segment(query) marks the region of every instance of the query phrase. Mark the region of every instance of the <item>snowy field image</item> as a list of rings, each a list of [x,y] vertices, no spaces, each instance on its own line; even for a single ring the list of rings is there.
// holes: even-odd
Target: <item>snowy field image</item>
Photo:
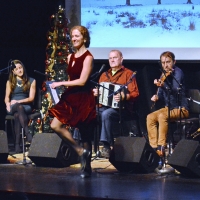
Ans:
[[[200,41],[199,37],[200,33],[200,0],[191,0],[192,4],[187,2],[189,0],[161,0],[161,4],[158,4],[159,0],[130,0],[130,5],[126,5],[127,1],[125,0],[81,0],[81,23],[89,29],[91,36],[91,47],[108,47],[155,48],[163,47],[170,48],[200,48]]]

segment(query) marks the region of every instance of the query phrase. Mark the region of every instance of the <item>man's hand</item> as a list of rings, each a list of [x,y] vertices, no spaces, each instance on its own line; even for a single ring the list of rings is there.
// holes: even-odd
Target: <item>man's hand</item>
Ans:
[[[94,88],[93,91],[93,95],[96,96],[99,94],[101,93],[99,93],[97,88]]]
[[[159,79],[154,79],[154,84],[159,87],[162,87],[164,84],[164,82]]]
[[[156,102],[158,100],[158,96],[157,95],[153,95],[151,99],[151,101]]]
[[[120,94],[119,93],[115,95],[114,94],[114,98],[116,102],[119,102],[120,100]],[[125,95],[122,91],[121,93],[121,97],[123,101],[125,99]]]

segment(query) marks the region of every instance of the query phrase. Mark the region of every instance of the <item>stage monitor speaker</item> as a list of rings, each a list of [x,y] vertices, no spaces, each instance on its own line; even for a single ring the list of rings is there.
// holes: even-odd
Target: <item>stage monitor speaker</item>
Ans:
[[[168,164],[170,165],[181,173],[181,175],[186,176],[190,176],[195,177],[200,176],[200,146],[198,141],[190,140],[184,140],[184,139],[180,141],[175,148],[172,154],[169,158],[168,160]]]
[[[122,172],[143,173],[147,173],[152,172],[156,169],[157,165],[158,167],[159,157],[152,147],[149,145],[143,137],[117,137],[115,143],[114,142],[114,147],[111,153],[109,160],[118,171]]]
[[[0,162],[2,163],[7,162],[8,154],[8,146],[7,133],[5,131],[1,130],[0,131]]]
[[[31,143],[29,151],[28,156],[31,160],[36,166],[51,167],[67,167],[71,165],[79,163],[79,157],[73,148],[68,144],[61,139],[57,134],[53,133],[38,133],[36,134],[35,134]]]

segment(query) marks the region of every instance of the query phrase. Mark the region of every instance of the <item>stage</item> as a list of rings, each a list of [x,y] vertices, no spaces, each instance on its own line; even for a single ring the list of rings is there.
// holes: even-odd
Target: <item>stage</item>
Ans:
[[[8,156],[8,162],[4,164],[0,164],[0,200],[23,199],[61,200],[66,199],[121,199],[154,200],[191,199],[195,200],[200,198],[200,178],[193,178],[181,176],[178,172],[166,174],[159,174],[155,172],[146,174],[122,173],[118,172],[108,159],[99,158],[92,161],[92,168],[93,170],[91,178],[83,179],[79,176],[80,172],[80,164],[73,165],[69,167],[60,168],[44,167],[38,167],[33,164],[28,164],[24,165],[15,163],[23,159],[22,154],[17,154],[12,156]]]

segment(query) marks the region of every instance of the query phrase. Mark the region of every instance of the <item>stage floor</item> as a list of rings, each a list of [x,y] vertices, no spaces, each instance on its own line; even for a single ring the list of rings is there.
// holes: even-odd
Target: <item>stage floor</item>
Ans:
[[[93,170],[91,178],[84,179],[80,178],[80,165],[78,164],[63,168],[38,167],[33,164],[22,165],[20,164],[14,164],[18,161],[23,159],[22,154],[16,154],[16,159],[8,155],[8,163],[4,164],[0,164],[0,200],[23,199],[61,200],[68,199],[119,199],[154,200],[171,200],[176,199],[187,200],[189,199],[196,200],[200,198],[200,178],[190,178],[181,176],[178,172],[167,174],[163,173],[161,175],[155,172],[146,174],[142,174],[122,173],[118,172],[108,159],[99,158],[92,161],[92,166]]]

